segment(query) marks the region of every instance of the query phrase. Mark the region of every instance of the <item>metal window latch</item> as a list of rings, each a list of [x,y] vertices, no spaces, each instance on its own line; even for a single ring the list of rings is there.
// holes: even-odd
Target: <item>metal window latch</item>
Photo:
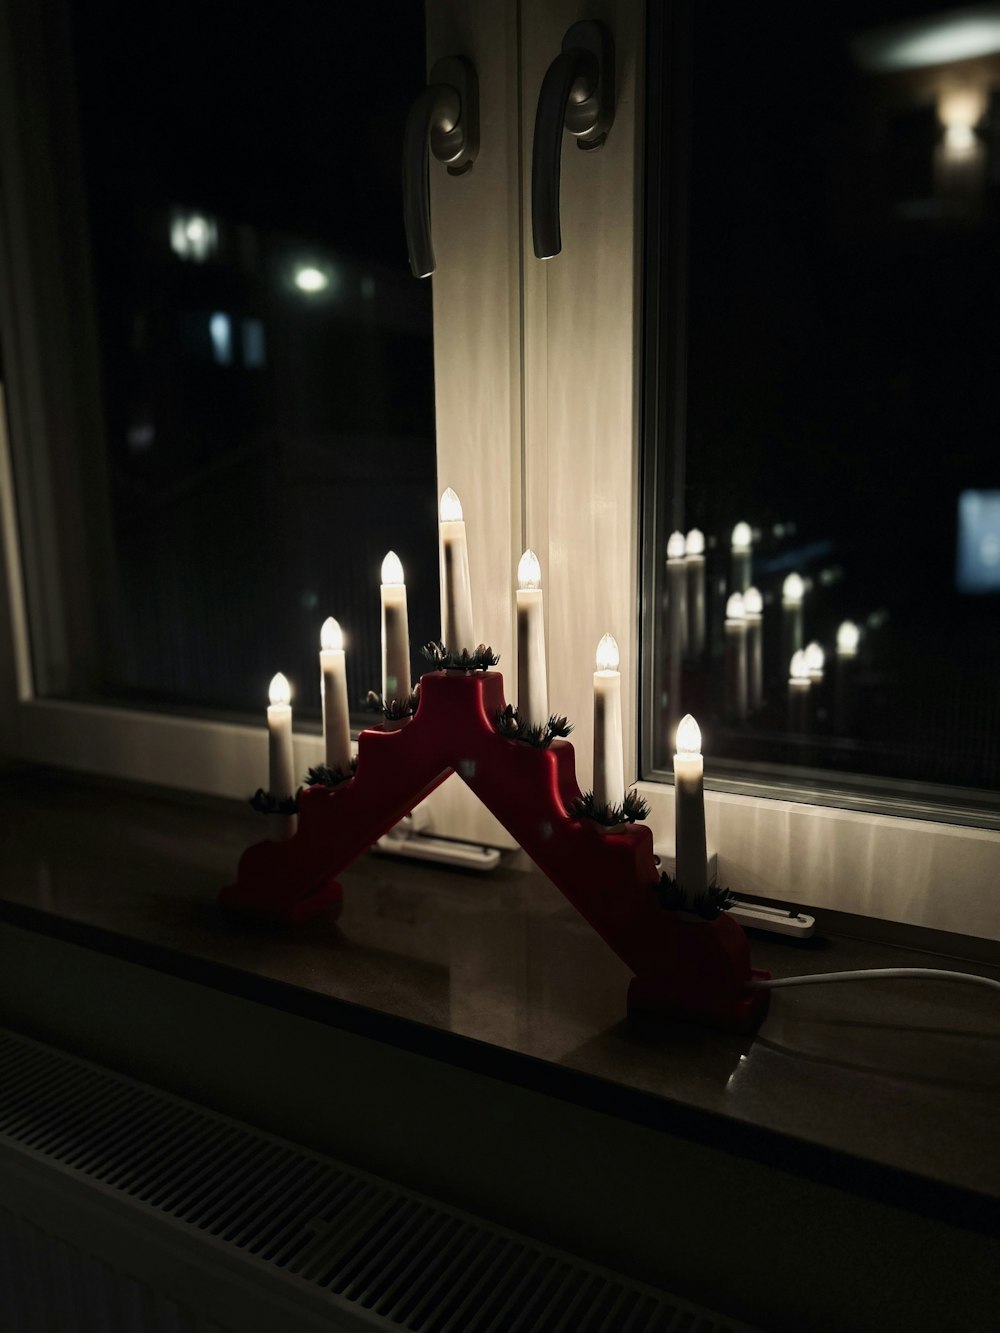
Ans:
[[[470,169],[479,152],[479,97],[476,71],[470,62],[458,55],[438,60],[431,71],[429,84],[412,105],[405,126],[402,175],[405,230],[411,271],[418,278],[428,277],[436,270],[432,243],[428,170],[430,154],[445,164],[450,175],[461,175]]]
[[[532,224],[534,255],[541,259],[553,257],[561,252],[560,199],[561,155],[564,129],[574,136],[580,149],[591,150],[602,146],[615,118],[614,43],[609,28],[595,19],[573,23],[564,36],[561,51],[548,68],[541,85],[535,118],[532,164]]]

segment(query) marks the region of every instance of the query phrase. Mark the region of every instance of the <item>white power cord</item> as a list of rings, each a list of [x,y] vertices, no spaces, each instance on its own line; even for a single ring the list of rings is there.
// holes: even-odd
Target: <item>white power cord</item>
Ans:
[[[747,983],[751,988],[772,989],[802,985],[884,979],[913,979],[954,981],[982,985],[1000,992],[1000,981],[979,975],[956,971],[925,968],[878,968],[874,969],[851,970],[766,980],[752,980]]]

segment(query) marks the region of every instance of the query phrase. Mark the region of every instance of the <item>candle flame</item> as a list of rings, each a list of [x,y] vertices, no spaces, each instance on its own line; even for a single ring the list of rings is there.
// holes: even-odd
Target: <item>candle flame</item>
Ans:
[[[792,680],[809,680],[809,668],[805,652],[800,649],[793,654],[790,665],[790,676]]]
[[[667,548],[667,558],[670,560],[677,560],[685,558],[686,544],[684,534],[676,530],[668,539]]]
[[[784,602],[795,605],[801,603],[805,589],[804,581],[798,573],[793,572],[785,578],[782,590],[782,597]]]
[[[617,671],[620,663],[620,654],[617,642],[611,634],[606,633],[599,642],[596,654],[596,671]]]
[[[680,755],[697,755],[701,754],[702,737],[699,725],[691,714],[686,714],[678,725],[676,733],[676,752]]]
[[[731,550],[739,552],[750,551],[752,542],[752,532],[748,523],[741,521],[734,526],[731,536]]]
[[[390,550],[384,558],[381,568],[381,581],[383,585],[404,585],[404,573],[402,564],[398,556],[394,551]]]
[[[747,616],[761,616],[763,609],[763,600],[760,591],[755,587],[751,586],[746,591],[743,596],[744,609]]]
[[[344,639],[342,630],[338,621],[332,616],[326,619],[321,628],[321,648],[325,651],[342,651],[344,647]]]
[[[806,647],[804,651],[805,653],[806,663],[810,673],[817,672],[822,673],[825,661],[825,654],[821,645],[816,641],[811,641]]]
[[[457,493],[449,486],[440,497],[439,514],[440,522],[455,521],[462,521],[464,516],[461,502]]]
[[[687,556],[703,556],[705,549],[705,540],[704,535],[701,530],[694,528],[687,533],[685,540],[685,552]]]
[[[836,638],[838,651],[845,655],[853,655],[857,650],[860,639],[860,630],[857,624],[847,619],[838,628]]]
[[[289,704],[291,699],[291,691],[289,683],[283,673],[279,672],[271,680],[269,688],[269,701],[272,705]]]
[[[727,620],[742,621],[745,619],[745,605],[743,595],[739,592],[734,592],[727,600],[725,615]]]
[[[541,572],[540,563],[535,553],[530,548],[525,550],[520,558],[517,569],[518,587],[523,590],[530,589],[539,589],[541,584]]]

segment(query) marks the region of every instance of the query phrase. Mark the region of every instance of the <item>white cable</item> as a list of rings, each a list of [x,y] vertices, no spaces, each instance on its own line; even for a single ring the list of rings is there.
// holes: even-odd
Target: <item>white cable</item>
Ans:
[[[767,980],[752,980],[747,983],[750,987],[771,989],[810,984],[887,979],[931,979],[962,982],[982,985],[1000,992],[1000,981],[975,974],[946,970],[923,968],[878,968],[797,976]]]

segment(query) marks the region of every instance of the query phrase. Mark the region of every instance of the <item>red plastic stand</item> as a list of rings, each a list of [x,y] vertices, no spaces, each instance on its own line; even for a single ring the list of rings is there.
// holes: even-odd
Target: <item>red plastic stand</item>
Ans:
[[[751,969],[748,943],[742,928],[724,914],[709,922],[660,907],[655,890],[659,882],[650,829],[635,823],[609,832],[592,820],[572,818],[567,809],[579,794],[572,744],[561,739],[544,750],[501,737],[494,718],[504,704],[502,676],[496,672],[461,674],[441,671],[422,676],[417,714],[399,730],[367,729],[359,734],[356,776],[335,788],[307,787],[299,795],[298,832],[287,841],[258,843],[248,848],[240,859],[237,882],[221,892],[224,909],[286,923],[299,921],[340,903],[341,890],[336,877],[455,770],[635,975],[628,991],[629,1009],[686,1018],[729,1030],[752,1031],[767,1009],[768,991],[747,988],[749,979],[768,975]]]

